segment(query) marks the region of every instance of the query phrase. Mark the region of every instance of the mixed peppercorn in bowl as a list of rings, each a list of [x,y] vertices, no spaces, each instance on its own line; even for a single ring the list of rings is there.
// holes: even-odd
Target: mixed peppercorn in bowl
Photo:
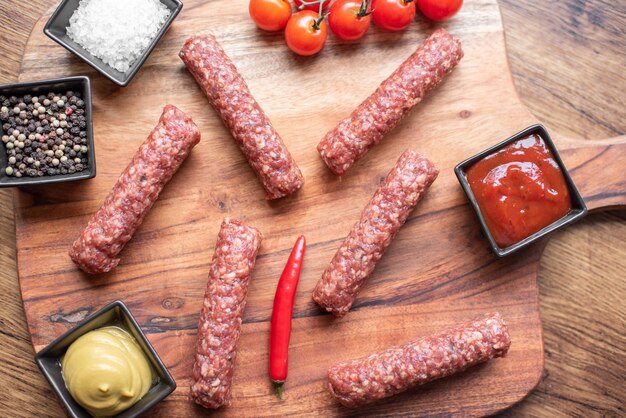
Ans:
[[[0,187],[55,183],[95,177],[95,159],[92,130],[90,85],[88,77],[68,77],[66,78],[0,86]]]

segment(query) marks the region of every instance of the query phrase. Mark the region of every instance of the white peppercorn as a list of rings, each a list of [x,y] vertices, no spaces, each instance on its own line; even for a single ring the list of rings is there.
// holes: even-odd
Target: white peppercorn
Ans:
[[[51,165],[58,166],[60,162],[57,158],[53,158],[51,162],[53,164]]]
[[[9,164],[15,164],[16,162],[16,158],[14,156],[10,156],[8,160]]]

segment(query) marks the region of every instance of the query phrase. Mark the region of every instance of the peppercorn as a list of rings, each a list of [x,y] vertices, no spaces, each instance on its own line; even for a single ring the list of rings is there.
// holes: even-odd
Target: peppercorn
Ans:
[[[15,177],[52,175],[72,173],[82,171],[87,163],[86,119],[84,115],[84,101],[80,101],[80,94],[69,91],[64,95],[51,92],[46,96],[25,95],[21,97],[0,97],[0,122],[2,122],[2,142],[6,144],[5,148],[8,163]],[[49,164],[57,167],[52,169]]]

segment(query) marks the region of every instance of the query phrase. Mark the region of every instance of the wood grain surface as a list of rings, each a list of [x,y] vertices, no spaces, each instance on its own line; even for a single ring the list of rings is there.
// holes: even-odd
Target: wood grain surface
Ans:
[[[623,332],[624,314],[620,301],[625,293],[621,275],[624,266],[619,250],[624,248],[623,220],[618,214],[593,218],[563,233],[549,244],[544,260],[542,274],[542,295],[549,300],[542,304],[546,329],[546,372],[550,373],[532,396],[509,413],[552,414],[559,411],[587,415],[594,413],[619,414],[621,405],[620,378],[623,374],[623,366],[619,360],[624,348],[610,342],[613,337],[615,342]],[[3,315],[3,331],[11,343],[2,345],[9,360],[5,374],[8,384],[18,388],[0,400],[10,411],[23,410],[25,416],[54,414],[54,402],[42,381],[33,367],[27,345],[19,349],[19,343],[24,341],[10,336],[19,334],[20,310],[13,305],[14,312]],[[9,276],[2,284],[7,290],[3,294],[3,309],[9,309],[15,293],[15,276]],[[43,413],[30,409],[34,403],[48,406]],[[615,83],[623,83],[623,73],[614,69]],[[593,9],[586,12],[586,5],[581,12],[583,16],[592,16]],[[3,236],[13,240],[9,225]],[[10,247],[6,251],[8,261],[14,256]],[[22,360],[11,361],[17,354],[21,355]],[[601,74],[610,73],[604,65]],[[616,118],[616,124],[622,123],[624,118]],[[26,390],[31,385],[40,390]],[[606,134],[598,131],[598,138]],[[623,112],[623,105],[616,110]],[[554,314],[546,318],[546,312]],[[31,370],[25,376],[24,369]],[[617,125],[618,132],[624,131]],[[13,282],[13,294],[10,289]],[[556,112],[550,111],[552,117]]]

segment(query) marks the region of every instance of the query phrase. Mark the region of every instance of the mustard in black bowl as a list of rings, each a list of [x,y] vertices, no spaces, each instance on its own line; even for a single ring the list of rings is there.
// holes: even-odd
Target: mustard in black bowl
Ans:
[[[80,323],[74,328],[65,333],[36,355],[36,362],[52,386],[70,415],[77,418],[96,417],[107,417],[132,418],[144,413],[170,394],[176,387],[176,383],[148,341],[130,312],[121,301],[115,301]]]

